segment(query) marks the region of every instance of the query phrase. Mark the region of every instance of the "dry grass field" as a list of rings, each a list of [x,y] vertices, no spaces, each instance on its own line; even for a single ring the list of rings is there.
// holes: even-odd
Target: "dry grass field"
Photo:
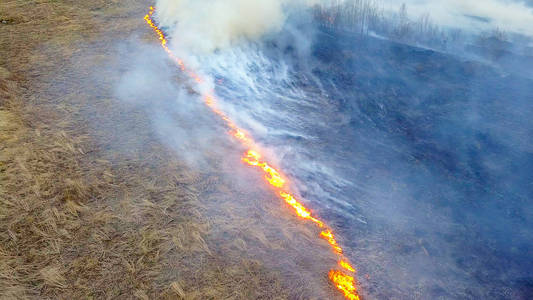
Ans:
[[[252,193],[243,190],[237,179],[216,168],[224,160],[215,153],[204,154],[212,161],[212,169],[194,170],[183,163],[155,137],[148,118],[141,109],[121,106],[113,97],[113,88],[121,74],[112,68],[119,65],[115,41],[139,34],[146,43],[156,43],[156,39],[141,20],[150,3],[134,0],[103,0],[85,1],[63,0],[2,0],[0,4],[0,299],[299,299],[330,299],[337,296],[327,281],[327,270],[335,263],[327,245],[318,239],[315,231],[301,222],[264,187]],[[95,70],[99,70],[99,79],[94,79]],[[249,176],[260,176],[250,171]]]

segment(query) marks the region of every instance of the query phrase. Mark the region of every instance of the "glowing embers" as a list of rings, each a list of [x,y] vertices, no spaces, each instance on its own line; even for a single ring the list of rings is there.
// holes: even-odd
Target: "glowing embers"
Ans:
[[[203,93],[204,103],[217,115],[224,121],[226,126],[230,129],[228,133],[249,150],[244,155],[242,159],[248,165],[259,168],[264,174],[267,181],[284,201],[295,210],[296,214],[303,219],[312,221],[321,231],[320,236],[326,240],[338,258],[340,268],[351,273],[355,273],[355,270],[344,256],[342,248],[338,244],[332,231],[322,221],[317,218],[312,216],[312,213],[289,192],[286,187],[286,180],[279,171],[274,168],[267,162],[263,160],[258,147],[251,137],[244,130],[240,128],[223,112],[217,107],[215,98],[212,93]],[[358,300],[358,296],[354,277],[338,270],[331,270],[329,273],[329,278],[337,289],[341,291],[347,299]],[[150,11],[144,18],[146,22],[154,31],[158,36],[162,47],[172,60],[187,74],[198,83],[202,82],[201,78],[193,72],[187,69],[182,61],[174,55],[167,45],[168,42],[163,32],[154,22],[152,18],[155,8],[150,6]]]

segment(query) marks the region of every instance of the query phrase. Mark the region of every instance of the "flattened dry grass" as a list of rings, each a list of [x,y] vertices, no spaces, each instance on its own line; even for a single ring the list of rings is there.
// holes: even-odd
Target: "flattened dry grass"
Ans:
[[[91,78],[84,78],[96,64],[108,64],[111,41],[129,35],[141,26],[146,3],[134,0],[119,1],[9,0],[0,3],[0,19],[10,20],[0,26],[0,299],[48,298],[61,299],[155,299],[242,299],[333,298],[325,276],[333,258],[317,254],[329,251],[326,244],[316,244],[316,232],[302,225],[266,191],[260,195],[239,193],[239,187],[221,171],[207,170],[203,173],[194,172],[177,159],[174,153],[154,139],[146,116],[141,112],[132,112],[121,126],[134,131],[141,145],[131,145],[123,130],[90,130],[91,115],[98,115],[100,120],[108,120],[107,128],[117,128],[113,122],[125,114],[122,107],[111,101],[114,76],[107,78],[107,86],[86,86]],[[94,41],[98,45],[89,51],[84,47]]]

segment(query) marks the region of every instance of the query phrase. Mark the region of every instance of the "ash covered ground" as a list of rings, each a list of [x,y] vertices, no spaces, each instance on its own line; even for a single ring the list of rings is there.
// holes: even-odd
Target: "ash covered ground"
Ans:
[[[363,296],[369,299],[528,299],[533,297],[532,261],[533,231],[531,197],[533,193],[533,122],[530,117],[533,112],[533,81],[521,69],[497,66],[466,55],[448,54],[378,38],[364,37],[324,28],[311,31],[308,47],[290,33],[236,50],[222,51],[205,63],[211,66],[210,72],[218,76],[217,92],[223,99],[227,109],[275,155],[306,203],[333,225],[357,268]],[[530,57],[522,57],[526,63]]]

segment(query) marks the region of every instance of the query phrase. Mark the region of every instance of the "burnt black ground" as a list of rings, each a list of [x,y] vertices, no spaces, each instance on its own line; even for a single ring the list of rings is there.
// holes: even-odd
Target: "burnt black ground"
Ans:
[[[392,198],[379,205],[378,214],[392,222],[368,222],[368,227],[361,231],[359,225],[346,227],[342,235],[350,236],[355,253],[362,253],[366,245],[372,246],[375,235],[381,235],[378,249],[386,249],[393,261],[386,263],[375,261],[378,266],[368,266],[368,273],[390,274],[386,265],[407,271],[411,288],[403,288],[401,280],[389,279],[391,285],[398,285],[403,292],[387,294],[386,282],[368,281],[377,298],[401,296],[410,299],[421,281],[430,281],[420,291],[422,298],[507,298],[526,299],[531,297],[533,228],[531,197],[533,193],[533,122],[530,117],[533,110],[533,81],[516,74],[503,74],[488,66],[439,53],[375,39],[368,39],[357,42],[337,35],[322,34],[313,54],[322,62],[314,71],[338,103],[339,113],[344,114],[349,121],[336,129],[343,140],[327,134],[334,148],[326,152],[335,153],[345,151],[342,158],[348,166],[344,176],[354,176],[360,186],[389,190],[393,184],[403,186],[386,194]],[[361,198],[373,203],[384,201],[370,193],[354,191],[347,199],[356,202]],[[385,289],[374,288],[381,283]]]
[[[533,292],[533,204],[530,199],[533,194],[533,83],[521,69],[499,68],[464,58],[374,38],[360,38],[332,31],[316,30],[309,56],[302,55],[289,38],[267,43],[265,51],[273,62],[283,61],[291,66],[292,84],[305,92],[300,102],[292,102],[276,96],[291,88],[281,86],[269,96],[258,96],[256,102],[276,112],[267,116],[250,113],[271,131],[260,141],[284,153],[280,163],[295,182],[304,201],[336,228],[342,244],[348,246],[347,254],[358,268],[362,294],[370,299],[530,299]],[[218,92],[230,94],[232,87]],[[232,80],[226,78],[228,87]]]

